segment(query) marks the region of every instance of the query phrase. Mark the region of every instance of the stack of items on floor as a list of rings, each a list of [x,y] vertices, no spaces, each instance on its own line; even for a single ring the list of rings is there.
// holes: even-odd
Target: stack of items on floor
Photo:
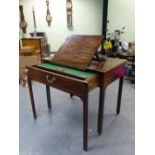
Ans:
[[[134,83],[135,81],[135,42],[130,42],[128,45],[128,47],[126,51],[124,47],[123,49],[122,47],[122,50],[118,55],[119,58],[127,59],[128,60],[125,66],[125,79],[130,80]],[[125,47],[125,45],[123,46]]]

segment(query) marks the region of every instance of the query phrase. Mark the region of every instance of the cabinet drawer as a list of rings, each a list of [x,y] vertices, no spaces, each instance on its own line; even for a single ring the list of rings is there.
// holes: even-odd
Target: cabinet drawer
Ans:
[[[31,78],[29,79],[34,80],[48,85],[53,87],[67,92],[72,93],[76,95],[81,97],[81,93],[82,94],[86,91],[87,91],[88,86],[88,82],[86,80],[82,80],[76,79],[72,77],[67,76],[60,74],[48,71],[36,68],[37,67],[27,67],[28,71],[28,78]]]

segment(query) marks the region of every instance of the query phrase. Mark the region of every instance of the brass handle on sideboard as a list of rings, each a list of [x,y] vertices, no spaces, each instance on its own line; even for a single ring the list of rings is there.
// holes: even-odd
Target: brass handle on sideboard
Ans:
[[[56,78],[55,77],[49,78],[49,76],[47,74],[46,79],[48,82],[53,84],[55,82]]]

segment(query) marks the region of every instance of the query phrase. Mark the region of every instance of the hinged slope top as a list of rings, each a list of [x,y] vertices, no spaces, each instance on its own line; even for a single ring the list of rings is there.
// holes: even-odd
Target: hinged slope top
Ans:
[[[66,66],[75,68],[84,70],[85,69],[87,68],[93,57],[96,53],[103,39],[103,36],[97,35],[72,35],[68,37],[67,37],[65,41],[59,49],[57,53],[55,55],[51,62],[56,64]]]

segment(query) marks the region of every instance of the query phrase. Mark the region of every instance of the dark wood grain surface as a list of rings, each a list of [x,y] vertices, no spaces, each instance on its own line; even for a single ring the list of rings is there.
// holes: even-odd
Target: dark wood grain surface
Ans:
[[[99,135],[102,133],[104,114],[104,103],[105,93],[106,87],[116,79],[120,78],[117,105],[117,115],[120,111],[123,80],[123,76],[122,71],[126,60],[119,59],[113,58],[99,58],[96,54],[97,50],[103,39],[103,36],[91,36],[73,35],[68,37],[64,43],[54,57],[51,62],[59,65],[85,70],[90,70],[96,73],[88,78],[84,78],[74,77],[62,71],[53,70],[49,69],[39,68],[36,66],[27,66],[28,72],[27,71],[28,79],[28,83],[31,100],[32,109],[34,118],[37,117],[36,113],[32,87],[31,80],[34,80],[45,84],[46,86],[47,95],[48,107],[51,108],[50,86],[61,90],[70,93],[72,97],[74,95],[78,96],[82,99],[83,103],[83,148],[86,152],[88,148],[88,93],[97,87],[99,87],[100,91],[99,99],[98,122],[98,126],[97,130]],[[92,58],[96,55],[95,62]]]
[[[126,62],[127,61],[123,59],[113,58],[107,58],[103,59],[100,59],[100,61],[91,61],[90,65],[86,68],[89,70],[100,72],[105,74],[106,73],[112,70],[121,65],[124,65]]]
[[[49,87],[51,86],[53,87],[69,93],[70,93],[72,97],[74,95],[78,96],[82,99],[83,103],[83,148],[86,152],[88,148],[88,93],[93,90],[97,87],[100,89],[98,115],[98,126],[97,130],[99,135],[102,133],[104,116],[104,103],[106,87],[115,80],[119,78],[120,78],[118,95],[117,104],[117,114],[119,114],[121,105],[121,100],[123,84],[123,76],[119,77],[117,72],[118,72],[121,67],[123,67],[126,60],[119,59],[113,58],[107,58],[105,59],[100,61],[90,65],[90,70],[94,70],[94,72],[96,68],[96,74],[95,74],[88,78],[82,79],[76,78],[78,77],[73,77],[62,72],[59,73],[53,70],[46,70],[42,68],[38,68],[37,66],[27,66],[28,72],[27,71],[28,79],[28,83],[32,109],[34,118],[36,119],[37,115],[36,113],[32,86],[31,82],[32,80],[40,82],[45,84],[46,86],[47,95],[48,107],[51,108],[51,100]]]
[[[52,63],[58,64],[59,65],[68,66],[70,67],[84,70],[88,66],[100,45],[103,39],[103,36],[97,35],[72,35],[68,37],[67,37],[65,41],[60,48],[52,60]]]

